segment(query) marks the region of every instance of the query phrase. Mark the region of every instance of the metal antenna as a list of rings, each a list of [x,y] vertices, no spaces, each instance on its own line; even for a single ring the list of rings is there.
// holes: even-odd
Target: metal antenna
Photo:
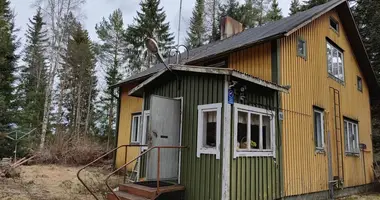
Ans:
[[[178,29],[178,34],[177,43],[177,47],[179,46],[180,40],[181,23],[181,19],[182,15],[181,17],[182,13],[182,0],[180,0],[180,5],[179,14]]]

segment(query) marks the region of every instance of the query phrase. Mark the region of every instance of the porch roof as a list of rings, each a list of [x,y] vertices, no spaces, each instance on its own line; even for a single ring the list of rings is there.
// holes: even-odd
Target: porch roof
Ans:
[[[284,86],[268,81],[262,79],[245,73],[239,71],[234,69],[227,68],[223,68],[205,67],[201,66],[179,65],[169,65],[170,69],[174,71],[192,72],[199,73],[213,74],[224,75],[229,75],[258,85],[278,91],[288,93],[290,88],[289,86]],[[131,96],[138,96],[137,94],[146,86],[169,70],[164,68],[140,84],[135,87],[131,90],[127,93]]]

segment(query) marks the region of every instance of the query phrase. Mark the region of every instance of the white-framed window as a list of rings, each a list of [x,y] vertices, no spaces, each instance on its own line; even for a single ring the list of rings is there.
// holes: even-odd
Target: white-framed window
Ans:
[[[336,32],[338,33],[339,31],[339,24],[337,20],[336,20],[332,17],[330,17],[330,28],[331,28]]]
[[[217,104],[198,105],[198,132],[197,137],[198,135],[197,142],[197,157],[200,157],[201,154],[216,154],[216,159],[220,159],[220,147],[221,125],[221,113],[222,103],[215,103]]]
[[[315,146],[317,150],[324,150],[325,145],[324,142],[324,114],[323,110],[316,108],[315,107],[313,112],[314,114],[314,130],[315,142]]]
[[[358,123],[354,121],[346,119],[344,121],[344,127],[345,145],[345,149],[346,153],[351,154],[358,154],[360,153],[359,144],[358,127]]]
[[[358,76],[357,77],[357,87],[358,91],[362,92],[363,91],[363,87],[362,78]]]
[[[271,156],[275,157],[275,112],[273,111],[255,107],[239,104],[235,103],[234,106],[234,158],[244,156]]]
[[[140,126],[141,114],[139,113],[137,114],[132,114],[131,131],[131,143],[140,143],[141,136],[140,133]]]
[[[328,42],[327,43],[327,59],[328,69],[328,73],[339,81],[342,82],[344,82],[344,65],[343,52],[338,48],[334,45],[333,45]]]
[[[142,137],[141,144],[143,145],[147,145],[148,143],[148,138],[149,134],[148,136],[150,129],[150,112],[151,111],[147,110],[143,112],[143,125],[142,130],[143,128],[141,139]],[[142,147],[142,149],[146,149],[149,147]]]
[[[302,39],[303,38],[298,38],[297,43],[297,55],[305,59],[307,58],[307,47],[306,40]]]

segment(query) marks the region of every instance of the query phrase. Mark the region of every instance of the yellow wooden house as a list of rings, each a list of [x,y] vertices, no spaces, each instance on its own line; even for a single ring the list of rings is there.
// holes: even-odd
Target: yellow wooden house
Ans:
[[[240,117],[234,114],[235,110],[249,110],[249,97],[242,99],[243,105],[227,101],[232,82],[226,79],[226,86],[201,78],[193,87],[200,85],[215,88],[202,96],[212,95],[219,91],[223,100],[221,107],[224,123],[232,126],[221,125],[220,148],[214,156],[204,155],[197,151],[197,130],[188,131],[189,127],[181,127],[182,132],[187,131],[180,140],[190,140],[178,164],[181,178],[178,182],[186,187],[185,199],[193,200],[226,199],[236,200],[249,199],[325,199],[359,192],[370,187],[374,181],[373,164],[373,154],[370,106],[372,100],[379,99],[380,89],[347,2],[343,0],[332,0],[327,3],[268,24],[233,34],[229,30],[243,30],[232,26],[240,25],[229,20],[223,21],[222,40],[189,50],[189,57],[184,56],[180,64],[170,65],[173,71],[194,73],[227,75],[257,84],[277,91],[268,105],[259,104],[260,99],[252,100],[255,106],[276,111],[275,118],[276,133],[273,152],[263,153],[241,152],[239,140]],[[117,128],[117,146],[128,144],[145,144],[149,134],[149,106],[145,100],[146,91],[158,88],[161,82],[151,83],[169,72],[162,63],[129,78],[116,85],[120,92]],[[118,151],[115,161],[116,168],[137,157],[145,148],[136,147],[129,150],[126,157],[124,150]],[[183,119],[198,122],[200,113],[184,113]],[[261,143],[262,139],[255,141],[256,137],[250,135],[251,144]],[[182,101],[183,109],[193,102]],[[136,169],[135,165],[128,165],[129,170]],[[188,86],[184,77],[183,88]],[[157,89],[157,94],[164,94],[161,90]]]

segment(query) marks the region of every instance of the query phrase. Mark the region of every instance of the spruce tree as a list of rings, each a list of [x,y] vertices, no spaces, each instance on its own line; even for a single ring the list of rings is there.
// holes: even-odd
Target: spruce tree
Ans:
[[[220,16],[219,5],[220,5],[219,0],[205,0],[205,28],[208,35],[208,39],[210,43],[211,42],[218,40],[220,37],[220,29],[218,26],[220,20]]]
[[[378,34],[380,29],[380,1],[374,0],[357,0],[352,9],[360,34],[366,49],[374,71],[379,84],[380,84],[380,35]],[[376,154],[380,151],[380,101],[372,101],[371,113],[372,117],[373,137],[374,150]]]
[[[268,20],[266,16],[267,16],[268,8],[270,1],[271,0],[256,0],[255,2],[254,0],[254,5],[258,10],[259,11],[257,17],[257,22],[258,26],[260,26],[264,25],[267,21]]]
[[[304,4],[301,6],[301,10],[304,11],[309,9],[315,6],[317,6],[328,2],[330,0],[306,0],[305,2],[304,0]]]
[[[246,0],[245,3],[246,4],[241,5],[241,13],[242,11],[241,21],[245,27],[246,28],[252,28],[256,26],[258,17],[259,10],[255,7],[254,2],[254,0]]]
[[[281,8],[280,10],[278,2],[277,0],[273,0],[269,11],[268,12],[266,18],[270,21],[276,21],[283,18],[282,14],[281,13]]]
[[[205,10],[204,0],[196,0],[196,3],[194,8],[193,9],[192,16],[190,20],[190,25],[188,33],[187,31],[188,36],[186,40],[187,45],[192,48],[197,47],[203,45],[206,39],[205,35],[206,33],[205,29],[204,16],[204,8]]]
[[[11,124],[15,122],[14,113],[15,107],[14,102],[15,98],[13,93],[15,89],[13,85],[15,78],[14,74],[16,70],[15,66],[18,57],[15,52],[17,47],[17,43],[15,33],[14,22],[14,16],[9,7],[10,2],[7,0],[0,0],[0,73],[0,132],[6,132],[11,128]]]
[[[291,2],[289,15],[293,15],[300,11],[301,10],[301,6],[299,0],[292,0]]]
[[[24,51],[25,53],[23,60],[25,64],[22,68],[20,76],[20,90],[22,94],[21,99],[21,124],[24,127],[30,129],[37,128],[38,131],[34,133],[39,133],[41,129],[41,124],[44,110],[45,92],[47,84],[47,79],[46,74],[47,70],[45,54],[46,48],[48,44],[47,34],[43,20],[41,9],[39,8],[33,18],[29,20],[28,28],[26,34],[26,46]]]
[[[148,37],[153,38],[157,41],[160,51],[164,56],[168,54],[174,43],[173,41],[174,37],[172,33],[168,32],[170,31],[169,23],[165,22],[166,18],[166,15],[162,7],[160,7],[160,0],[142,0],[140,3],[141,10],[137,12],[137,17],[134,18],[134,23],[128,27],[125,37],[125,39],[129,45],[128,52],[128,56],[129,63],[131,68],[138,70],[151,67],[152,65],[156,63],[156,59],[154,55],[150,55],[145,46],[145,39]]]
[[[110,141],[115,132],[114,127],[116,120],[116,103],[113,97],[113,91],[110,87],[122,79],[121,73],[124,63],[127,58],[125,51],[127,44],[124,39],[125,28],[124,27],[122,12],[118,9],[113,12],[107,19],[104,18],[95,28],[100,42],[98,45],[98,55],[101,67],[105,72],[106,86],[102,92],[101,103],[99,113],[101,113],[99,121],[100,125],[100,130],[103,135],[107,135],[108,141]],[[126,73],[130,74],[131,70],[128,68]]]
[[[68,123],[68,127],[71,133],[79,136],[88,132],[89,128],[93,126],[93,119],[90,117],[94,115],[94,103],[96,95],[96,91],[95,87],[96,83],[95,72],[95,59],[93,45],[89,38],[87,31],[83,29],[81,23],[76,23],[70,37],[65,54],[62,56],[63,64],[62,62],[63,68],[66,68],[65,72],[67,77],[66,82],[67,91],[64,101],[65,108],[69,111],[65,118]]]

